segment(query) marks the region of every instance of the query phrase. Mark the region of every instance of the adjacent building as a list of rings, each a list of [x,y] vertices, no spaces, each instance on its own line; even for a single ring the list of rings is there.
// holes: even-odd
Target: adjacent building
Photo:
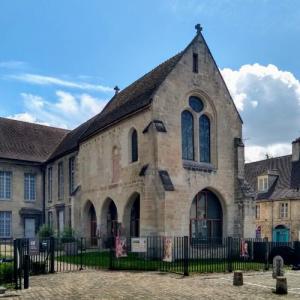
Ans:
[[[45,162],[63,138],[67,132],[66,130],[2,118],[0,118],[0,238],[21,237],[31,237],[35,235],[39,227],[44,221],[44,186],[45,182],[44,165]]]
[[[300,240],[300,151],[300,139],[296,139],[292,144],[292,155],[266,159],[261,161],[250,163],[245,165],[246,179],[257,193],[256,202],[256,236],[279,242],[284,242],[296,240]]]
[[[29,209],[44,213],[45,219],[59,234],[67,227],[73,227],[79,234],[92,238],[97,236],[108,237],[121,233],[130,236],[162,235],[173,236],[189,235],[193,238],[220,238],[228,236],[251,237],[255,235],[255,194],[244,178],[244,146],[242,140],[242,121],[211,53],[201,33],[201,27],[197,25],[197,34],[191,42],[184,50],[166,61],[121,91],[116,87],[114,96],[100,113],[70,132],[49,127],[49,133],[39,133],[39,129],[46,130],[44,126],[28,124],[44,138],[28,140],[26,128],[22,129],[20,134],[23,139],[24,147],[28,147],[27,142],[34,147],[47,147],[45,154],[38,159],[18,157],[10,160],[13,169],[19,165],[20,160],[25,161],[29,169],[37,164],[36,170],[18,169],[20,180],[13,181],[12,193],[23,188],[22,178],[31,182],[32,178],[24,175],[31,172],[35,174],[36,189],[40,189],[35,201]],[[0,210],[4,212],[12,211],[12,218],[20,217],[12,233],[22,234],[21,224],[22,216],[19,210],[28,209],[23,193],[19,193],[18,198],[14,199],[15,206],[10,208],[3,202]],[[4,177],[3,182],[10,181],[6,164],[1,171]],[[48,141],[50,133],[53,133],[53,142]],[[20,124],[16,121],[6,121],[15,124]],[[11,147],[15,148],[13,138]]]

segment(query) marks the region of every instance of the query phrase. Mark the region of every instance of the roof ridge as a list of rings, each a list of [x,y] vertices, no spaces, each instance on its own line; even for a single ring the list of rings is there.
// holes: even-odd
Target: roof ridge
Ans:
[[[107,112],[105,111],[112,102],[116,96],[120,96],[120,95],[124,94],[125,91],[130,88],[137,84],[139,82],[140,82],[156,70],[157,70],[172,60],[183,55],[185,49],[167,59],[158,65],[154,67],[149,71],[137,79],[133,82],[128,85],[118,93],[113,96],[109,101],[98,115],[102,114],[104,115],[109,112]],[[170,70],[166,76],[171,72]]]
[[[252,162],[246,163],[244,164],[247,165],[248,165],[262,162],[271,160],[284,158],[287,157],[292,156],[292,154],[289,154],[280,156],[274,157],[272,157],[265,159]]]
[[[72,130],[59,127],[52,126],[38,123],[31,122],[27,121],[12,119],[13,118],[0,117],[0,119],[4,120],[5,121],[13,122],[18,123],[24,123],[29,125],[33,125],[33,126],[49,128],[56,129],[64,131],[71,132]]]

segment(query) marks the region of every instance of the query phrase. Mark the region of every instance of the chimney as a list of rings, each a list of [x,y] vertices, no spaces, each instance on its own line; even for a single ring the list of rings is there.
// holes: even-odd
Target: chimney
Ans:
[[[300,137],[298,138],[292,142],[292,161],[299,161],[300,159]]]
[[[244,154],[244,144],[241,138],[234,138],[234,144],[236,151],[236,164],[237,174],[239,179],[244,179],[245,174],[244,173],[244,167],[245,163]]]

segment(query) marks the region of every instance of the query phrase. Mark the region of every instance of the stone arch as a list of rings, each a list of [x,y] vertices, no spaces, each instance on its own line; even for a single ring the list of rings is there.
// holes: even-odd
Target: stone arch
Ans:
[[[189,224],[190,228],[190,234],[191,238],[196,240],[203,239],[221,239],[224,235],[224,202],[218,193],[209,188],[205,188],[198,192],[193,198],[190,205],[189,212],[189,216],[190,220]]]
[[[140,236],[140,194],[136,192],[134,192],[129,198],[124,209],[123,220],[122,224],[123,224],[125,232],[125,234],[130,236],[132,237],[136,237]]]
[[[97,219],[96,210],[94,205],[91,200],[87,200],[84,206],[83,211],[83,231],[84,237],[88,239],[92,245],[97,243]]]
[[[118,229],[118,211],[117,207],[115,203],[111,198],[107,198],[104,202],[102,206],[101,213],[101,235],[105,238],[110,238],[117,235]]]

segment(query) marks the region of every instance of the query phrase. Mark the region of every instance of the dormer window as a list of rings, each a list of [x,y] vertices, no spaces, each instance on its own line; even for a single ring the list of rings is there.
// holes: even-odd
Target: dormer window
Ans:
[[[258,192],[264,192],[268,191],[268,176],[259,176],[258,179]]]

